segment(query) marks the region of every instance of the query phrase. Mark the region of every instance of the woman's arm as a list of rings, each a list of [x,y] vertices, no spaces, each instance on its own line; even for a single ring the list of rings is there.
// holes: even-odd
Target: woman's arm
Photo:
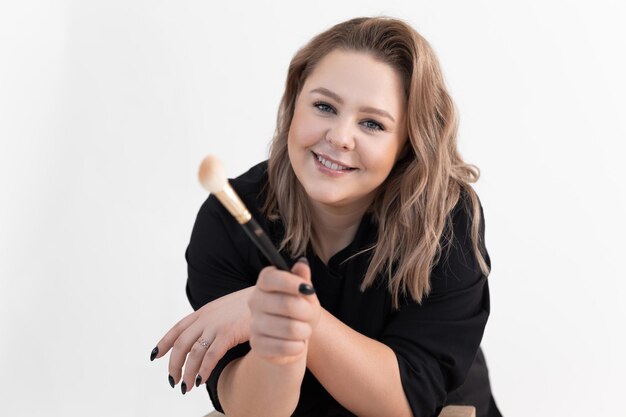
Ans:
[[[401,383],[398,364],[395,353],[387,345],[363,335],[346,325],[323,308],[320,320],[309,342],[307,361],[307,367],[324,387],[339,403],[358,416],[383,416],[396,417],[413,416]]]
[[[279,364],[271,363],[254,354],[254,350],[227,365],[217,382],[221,405],[228,416],[290,416],[297,406],[302,380],[307,366],[331,395],[341,404],[358,416],[412,416],[401,382],[396,356],[388,346],[358,333],[323,309],[320,319],[308,343],[307,352],[292,362]]]
[[[269,362],[255,354],[253,350],[241,358],[237,359],[226,366],[218,381],[218,391],[220,395],[220,401],[226,415],[235,417],[239,416],[246,417],[252,416],[265,417],[290,417],[299,402],[300,388],[306,370],[306,353],[292,362],[284,364],[277,364]]]
[[[218,380],[219,401],[225,413],[229,416],[260,416],[283,417],[291,416],[299,401],[300,389],[306,369],[308,342],[320,318],[321,308],[311,284],[310,271],[306,258],[301,258],[293,267],[291,273],[271,267],[264,268],[261,272],[248,303],[251,312],[250,333],[250,352],[226,366]]]
[[[471,217],[460,202],[453,216],[454,238],[432,270],[430,279],[432,287],[428,296],[420,303],[409,300],[387,318],[385,328],[374,340],[357,332],[324,310],[309,343],[307,366],[328,392],[343,406],[359,416],[377,415],[394,416],[436,416],[444,403],[446,394],[460,385],[464,380],[479,347],[489,314],[489,292],[487,280],[473,254],[471,235]],[[484,243],[484,219],[480,231],[480,244],[490,267],[490,262]]]

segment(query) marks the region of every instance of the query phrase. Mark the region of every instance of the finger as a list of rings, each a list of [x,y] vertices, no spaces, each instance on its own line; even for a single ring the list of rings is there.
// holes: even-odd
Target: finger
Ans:
[[[199,339],[203,332],[203,329],[199,326],[190,326],[184,331],[182,333],[175,341],[170,354],[168,369],[170,375],[173,379],[175,385],[180,381],[182,373],[182,368],[188,354],[192,348],[193,344]]]
[[[297,356],[303,353],[305,346],[305,340],[297,341],[288,341],[280,339],[263,336],[251,338],[250,343],[252,349],[254,349],[257,355],[266,358],[273,358],[283,356]]]
[[[311,284],[311,272],[309,264],[307,259],[304,255],[293,265],[291,272],[299,276],[307,283]]]
[[[310,303],[300,295],[295,296],[283,293],[272,292],[270,293],[265,293],[260,296],[254,296],[250,297],[249,304],[252,312],[270,314],[280,316],[302,321],[306,321],[310,318],[311,312]]]
[[[309,338],[311,334],[311,327],[308,323],[284,317],[265,314],[263,314],[256,318],[255,329],[265,336],[286,340],[301,341]]]
[[[210,346],[205,354],[198,373],[200,380],[196,378],[195,382],[197,386],[207,381],[211,373],[219,361],[227,352],[230,346],[224,338],[216,338]]]
[[[302,281],[301,279],[295,276],[291,272],[279,270],[276,268],[271,266],[263,269],[259,274],[256,284],[256,287],[266,292],[282,292],[291,293],[295,296],[297,293],[297,287]]]
[[[181,390],[183,393],[191,391],[194,385],[197,374],[204,357],[214,338],[211,333],[205,331],[193,344],[191,347],[185,363],[184,374],[181,383]]]
[[[277,292],[299,296],[303,294],[309,295],[314,292],[310,279],[310,270],[308,266],[302,262],[297,262],[291,270],[298,272],[301,276],[293,272],[280,271],[274,268],[267,268],[260,273],[256,284],[258,288],[265,292]],[[304,283],[307,287],[300,289]]]
[[[151,360],[164,356],[171,348],[182,332],[188,328],[195,320],[198,312],[193,312],[182,319],[173,326],[162,338],[157,344],[153,350],[151,354]]]
[[[312,284],[310,268],[306,257],[301,257],[298,261],[292,268],[292,273],[300,277],[304,281],[298,287],[298,291],[306,296],[310,296],[314,294],[315,290]]]

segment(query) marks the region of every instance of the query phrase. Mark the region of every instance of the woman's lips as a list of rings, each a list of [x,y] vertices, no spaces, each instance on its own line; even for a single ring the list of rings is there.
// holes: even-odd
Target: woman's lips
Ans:
[[[346,175],[356,170],[356,168],[351,168],[340,170],[329,168],[321,163],[318,158],[317,154],[311,151],[314,161],[314,163],[318,170],[327,175],[334,177],[338,177]]]
[[[352,170],[357,169],[353,167],[340,161],[334,159],[326,155],[322,154],[318,154],[312,151],[311,151],[318,159],[320,158],[324,160],[332,165],[338,165],[336,166],[343,168],[341,169],[335,169],[337,170],[341,170],[345,169]]]

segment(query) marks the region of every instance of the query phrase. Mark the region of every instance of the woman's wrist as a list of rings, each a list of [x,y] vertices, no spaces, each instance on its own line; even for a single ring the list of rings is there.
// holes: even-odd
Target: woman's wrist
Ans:
[[[289,372],[293,371],[296,372],[300,369],[306,368],[306,364],[308,349],[306,349],[301,354],[294,356],[284,356],[272,358],[269,358],[257,355],[253,348],[249,354],[258,362],[266,365],[268,370],[276,369],[276,372]]]
[[[278,363],[257,355],[251,350],[245,356],[230,363],[224,370],[218,381],[218,391],[222,407],[228,415],[255,415],[259,410],[272,409],[278,415],[290,415],[295,409],[299,400],[300,389],[306,369],[306,354],[291,358],[283,363]]]

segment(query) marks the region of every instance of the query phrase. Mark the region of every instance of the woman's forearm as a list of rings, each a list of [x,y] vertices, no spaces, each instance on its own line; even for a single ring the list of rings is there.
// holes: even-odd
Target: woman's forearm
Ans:
[[[330,394],[341,404],[353,413],[360,416],[383,416],[396,417],[413,416],[402,387],[397,359],[394,352],[386,345],[359,333],[348,326],[323,309],[320,320],[309,341],[307,367]]]
[[[221,404],[227,417],[247,417],[251,416],[266,417],[290,417],[299,402],[300,388],[306,368],[306,354],[291,362],[284,364],[277,364],[271,363],[255,355],[251,350],[247,355],[231,362],[223,371],[218,381],[218,392]]]

